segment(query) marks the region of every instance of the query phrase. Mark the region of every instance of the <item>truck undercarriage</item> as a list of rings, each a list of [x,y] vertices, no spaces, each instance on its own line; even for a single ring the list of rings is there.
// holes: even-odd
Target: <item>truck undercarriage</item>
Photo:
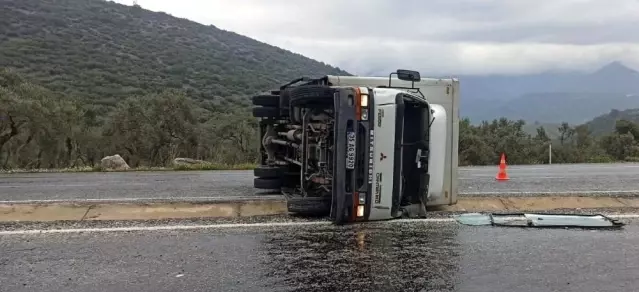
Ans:
[[[260,155],[260,166],[254,170],[254,188],[279,191],[286,197],[288,212],[304,215],[329,215],[335,223],[386,219],[423,214],[429,194],[429,165],[431,109],[423,94],[418,89],[411,87],[391,87],[389,76],[388,86],[379,85],[375,87],[335,86],[323,78],[311,80],[301,78],[283,86],[269,95],[253,96],[253,115],[259,119]],[[419,81],[419,72],[398,69],[398,79],[412,82]],[[409,93],[414,88],[418,94]],[[438,144],[446,141],[439,139]]]
[[[255,171],[255,188],[272,189],[281,191],[286,197],[289,211],[307,215],[327,215],[330,210],[334,174],[335,128],[334,89],[321,85],[286,88],[269,96],[254,97],[253,103],[262,106],[254,109],[254,116],[261,118],[260,124],[262,163]]]

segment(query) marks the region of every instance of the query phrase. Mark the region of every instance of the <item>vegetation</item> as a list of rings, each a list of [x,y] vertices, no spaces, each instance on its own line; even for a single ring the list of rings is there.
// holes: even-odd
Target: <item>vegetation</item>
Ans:
[[[96,167],[102,157],[116,153],[121,154],[131,167],[148,166],[169,166],[175,157],[187,157],[205,160],[224,165],[235,165],[256,160],[255,128],[257,122],[250,117],[248,108],[228,109],[224,111],[206,107],[206,103],[198,103],[187,97],[184,91],[168,89],[159,93],[151,93],[144,95],[133,95],[119,103],[114,109],[103,116],[94,110],[93,104],[60,94],[25,81],[19,75],[4,69],[0,74],[0,118],[0,167],[5,169],[12,168],[37,169],[42,168],[74,168],[82,166]]]
[[[4,0],[0,12],[0,144],[0,169],[38,169],[45,168],[94,170],[103,156],[120,153],[132,167],[168,166],[175,156],[209,160],[212,168],[229,167],[255,160],[255,121],[249,117],[248,95],[268,90],[303,75],[350,74],[342,70],[288,51],[228,31],[132,6],[127,6],[101,0]]]
[[[275,88],[279,84],[304,75],[349,74],[339,69],[237,34],[159,13],[99,0],[4,0],[0,15],[0,70],[0,169],[8,170],[59,169],[71,171],[96,171],[103,156],[121,154],[132,168],[143,169],[171,168],[174,157],[185,157],[209,161],[207,165],[193,166],[199,169],[250,168],[257,160],[256,120],[250,116],[249,95]],[[604,126],[598,128],[599,120],[581,126],[538,124],[527,125],[522,121],[513,121],[505,118],[473,125],[466,118],[460,125],[460,165],[496,164],[502,152],[506,153],[510,164],[547,163],[549,142],[553,147],[553,163],[623,161],[635,161],[639,155],[639,127],[631,120],[623,120],[623,114],[601,119]],[[591,131],[602,128],[609,129],[594,136]],[[175,169],[190,169],[194,167],[180,166]]]
[[[179,89],[194,100],[206,100],[218,106],[227,107],[234,103],[247,103],[245,96],[267,89],[307,74],[350,74],[340,69],[235,33],[161,13],[145,10],[137,6],[126,6],[102,0],[3,0],[0,12],[0,67],[12,67],[29,77],[33,82],[59,93],[75,95],[99,105],[113,106],[123,99],[133,95],[155,94],[164,89]]]
[[[602,115],[597,117],[586,123],[589,129],[595,136],[599,136],[607,134],[615,130],[615,128],[617,121],[622,120],[633,121],[631,122],[639,123],[639,109],[635,108],[634,109],[620,110],[613,109],[607,114]]]
[[[628,130],[625,128],[635,124],[623,120],[618,123],[617,131],[598,139],[591,134],[586,125],[572,127],[567,123],[562,123],[557,129],[558,137],[554,138],[550,137],[543,126],[538,126],[535,136],[525,132],[525,124],[523,120],[513,121],[505,118],[501,118],[475,126],[467,119],[460,121],[460,134],[459,157],[460,165],[477,165],[496,164],[499,160],[500,153],[505,153],[510,164],[543,164],[549,162],[549,153],[552,143],[552,163],[587,163],[610,162],[628,160],[634,160],[635,152],[619,149],[627,149],[620,141],[628,142],[632,140],[631,145],[639,145],[639,135],[636,142],[632,139],[620,140]]]
[[[257,159],[258,140],[256,136],[257,122],[246,108],[237,108],[221,111],[189,98],[184,90],[167,89],[161,92],[142,95],[132,95],[121,102],[111,111],[102,116],[93,109],[93,104],[34,85],[10,70],[2,70],[0,74],[0,143],[0,169],[51,169],[96,170],[102,157],[118,153],[133,167],[169,167],[175,157],[186,157],[210,161],[209,165],[197,167],[204,169],[237,168],[249,168]],[[514,121],[503,118],[475,126],[467,119],[460,121],[460,165],[477,165],[496,164],[501,153],[506,153],[510,164],[548,163],[549,142],[553,145],[553,163],[632,161],[639,160],[639,125],[631,121],[617,120],[613,133],[597,137],[592,135],[587,125],[572,127],[564,122],[557,130],[559,136],[553,140],[540,125],[535,135],[526,134],[524,120]]]

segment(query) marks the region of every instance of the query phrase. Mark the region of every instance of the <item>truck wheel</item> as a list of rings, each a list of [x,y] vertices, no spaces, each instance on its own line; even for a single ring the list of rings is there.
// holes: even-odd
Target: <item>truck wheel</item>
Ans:
[[[255,177],[264,178],[279,178],[283,172],[281,167],[272,167],[264,165],[261,165],[254,169],[254,175]]]
[[[280,112],[281,116],[290,116],[290,94],[289,90],[284,90],[280,92],[279,104]]]
[[[333,103],[334,89],[327,86],[314,85],[316,86],[303,86],[292,88],[290,90],[290,105],[293,106],[318,105],[329,105]]]
[[[279,118],[280,116],[279,112],[280,114],[279,108],[275,107],[254,107],[252,110],[253,116],[259,118]]]
[[[280,102],[280,96],[278,95],[257,95],[252,97],[252,101],[253,105],[275,107],[279,106]]]
[[[304,216],[326,216],[330,214],[331,202],[331,197],[288,197],[287,200],[287,208],[289,212]]]
[[[261,189],[280,189],[283,182],[279,179],[265,178],[254,178],[254,188]]]
[[[288,108],[290,104],[290,90],[285,90],[281,92],[280,93],[280,97],[279,102],[280,100],[279,107],[282,108]]]

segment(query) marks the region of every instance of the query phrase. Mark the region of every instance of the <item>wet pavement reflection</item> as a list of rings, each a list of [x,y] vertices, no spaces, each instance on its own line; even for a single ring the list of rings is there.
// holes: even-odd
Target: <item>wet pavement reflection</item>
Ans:
[[[292,230],[284,233],[272,233],[266,236],[263,243],[267,257],[265,265],[270,268],[265,276],[273,281],[275,290],[285,287],[284,291],[529,291],[627,291],[633,287],[639,287],[639,279],[633,276],[639,267],[638,248],[635,243],[639,241],[638,225],[626,226],[624,230],[602,231],[578,229],[535,229],[500,227],[472,227],[449,224],[419,224],[369,224],[365,226],[331,227]]]
[[[337,227],[332,225],[259,227],[248,228],[129,232],[119,232],[0,236],[0,291],[124,291],[147,292],[170,291],[460,291],[635,291],[639,286],[639,279],[636,275],[639,268],[639,226],[631,223],[620,230],[598,231],[575,229],[528,229],[522,228],[462,226],[450,223],[395,223],[375,223]]]
[[[270,270],[265,276],[275,278],[281,284],[289,287],[296,291],[414,291],[422,289],[429,291],[453,291],[458,264],[458,245],[455,240],[457,228],[442,225],[438,228],[416,229],[404,224],[369,225],[337,227],[329,226],[310,230],[306,229],[292,230],[285,233],[271,234],[264,241]]]

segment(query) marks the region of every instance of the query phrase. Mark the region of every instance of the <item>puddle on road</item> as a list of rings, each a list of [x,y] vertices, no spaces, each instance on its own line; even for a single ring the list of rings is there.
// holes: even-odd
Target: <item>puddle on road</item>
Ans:
[[[286,287],[296,291],[417,291],[421,289],[441,291],[454,291],[454,277],[457,267],[458,250],[455,238],[457,228],[438,228],[434,225],[424,228],[409,224],[376,225],[368,224],[364,226],[350,226],[338,227],[330,226],[308,229],[296,228],[287,232],[270,234],[264,242],[267,251],[264,260],[272,268],[264,277],[275,286]]]

